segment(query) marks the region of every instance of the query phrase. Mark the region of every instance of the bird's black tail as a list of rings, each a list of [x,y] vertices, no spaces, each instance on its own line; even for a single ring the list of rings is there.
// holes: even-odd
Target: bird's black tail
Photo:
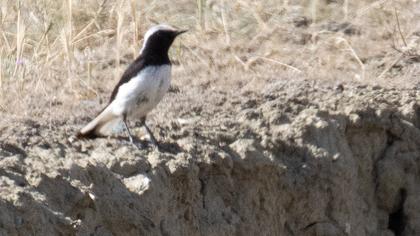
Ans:
[[[92,139],[103,136],[109,135],[112,131],[118,120],[119,122],[119,117],[114,115],[108,107],[107,107],[94,119],[90,122],[84,127],[76,134],[76,137],[80,139]]]
[[[80,131],[77,132],[76,137],[78,139],[94,139],[100,136],[96,134],[94,129],[91,130],[86,133],[83,133]]]

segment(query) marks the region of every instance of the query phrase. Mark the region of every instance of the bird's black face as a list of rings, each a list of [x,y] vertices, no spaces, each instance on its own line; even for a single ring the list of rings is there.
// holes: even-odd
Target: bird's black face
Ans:
[[[154,54],[167,55],[168,52],[170,47],[177,36],[187,31],[164,30],[158,30],[148,37],[143,53]]]

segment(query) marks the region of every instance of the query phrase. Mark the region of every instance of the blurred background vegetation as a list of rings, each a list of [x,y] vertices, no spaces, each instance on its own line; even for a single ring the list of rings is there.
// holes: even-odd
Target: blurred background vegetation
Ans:
[[[358,0],[270,0],[266,1],[248,0],[181,0],[177,1],[163,0],[57,0],[0,0],[0,112],[7,116],[24,117],[46,116],[50,119],[60,119],[71,114],[76,114],[82,102],[91,100],[103,103],[126,67],[138,54],[145,31],[154,24],[165,23],[190,31],[176,41],[170,53],[174,64],[173,83],[182,90],[192,86],[198,89],[216,89],[232,92],[240,90],[260,90],[279,80],[292,79],[324,80],[331,81],[332,85],[343,82],[367,83],[400,88],[420,86],[420,2],[415,0],[386,1]]]

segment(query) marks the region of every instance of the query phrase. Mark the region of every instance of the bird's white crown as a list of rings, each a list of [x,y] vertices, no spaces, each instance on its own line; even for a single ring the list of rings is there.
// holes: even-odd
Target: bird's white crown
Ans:
[[[176,29],[171,26],[170,26],[166,24],[158,24],[160,25],[156,25],[147,30],[147,32],[145,34],[143,42],[143,45],[140,51],[140,55],[142,53],[144,49],[149,38],[155,33],[162,30],[169,31],[176,31]]]

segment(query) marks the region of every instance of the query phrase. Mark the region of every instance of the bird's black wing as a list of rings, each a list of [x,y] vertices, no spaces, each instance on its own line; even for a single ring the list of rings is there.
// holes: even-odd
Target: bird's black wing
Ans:
[[[114,100],[118,92],[120,86],[128,82],[140,72],[146,65],[144,58],[141,56],[139,56],[135,61],[130,64],[123,74],[120,80],[115,87],[111,95],[109,102],[109,104]]]
[[[135,61],[130,64],[123,74],[123,75],[120,80],[115,87],[111,95],[110,100],[107,106],[106,106],[99,112],[97,116],[99,116],[108,106],[115,98],[118,92],[120,86],[128,82],[140,72],[146,65],[144,58],[140,55]],[[96,126],[91,129],[87,131],[82,133],[81,131],[76,134],[76,137],[80,139],[81,138],[86,138],[90,139],[95,138],[101,136],[97,134],[96,133]]]

